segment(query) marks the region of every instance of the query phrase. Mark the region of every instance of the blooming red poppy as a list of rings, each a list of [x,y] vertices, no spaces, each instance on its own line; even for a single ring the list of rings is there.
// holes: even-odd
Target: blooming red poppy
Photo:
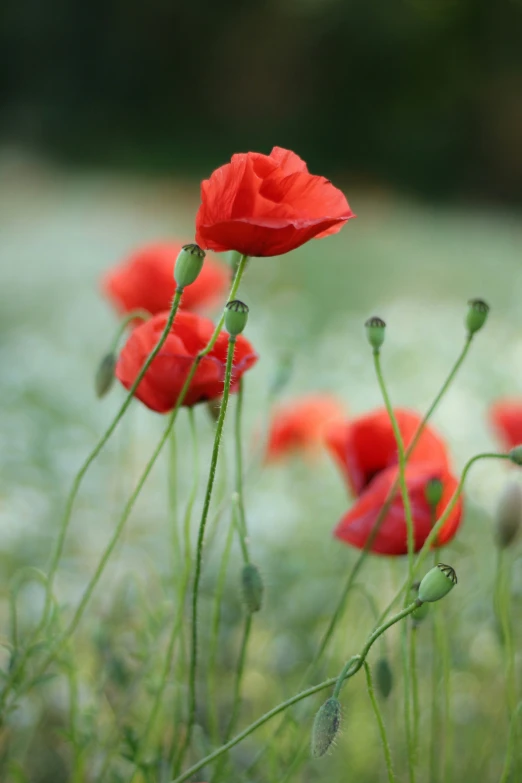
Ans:
[[[267,461],[273,461],[286,455],[293,450],[313,452],[324,443],[325,428],[335,420],[341,420],[344,414],[343,408],[336,399],[326,394],[317,394],[305,396],[279,406],[274,412],[270,426],[266,457]]]
[[[387,468],[397,464],[397,446],[391,422],[385,407],[344,423],[337,422],[328,428],[326,435],[326,442],[332,454],[338,463],[353,493],[358,496],[370,483],[374,477]],[[425,426],[417,444],[408,460],[408,464],[427,462],[440,464],[449,468],[449,461],[446,447],[440,436],[429,426]],[[394,412],[406,449],[412,441],[422,418],[417,412],[404,409],[395,409]]]
[[[201,203],[196,219],[196,242],[203,248],[220,252],[232,250],[254,257],[274,256],[289,252],[313,238],[319,238],[338,232],[347,220],[354,216],[343,193],[323,177],[311,175],[304,161],[291,151],[275,147],[269,155],[251,152],[234,155],[229,163],[218,168],[201,186]]]
[[[381,472],[370,484],[339,523],[334,532],[337,538],[358,548],[363,549],[373,530],[377,530],[369,548],[371,552],[386,555],[401,555],[408,553],[407,538],[407,527],[402,498],[398,488],[394,493],[389,509],[379,524],[379,517],[389,493],[398,478],[398,467],[391,467]],[[426,487],[429,480],[437,479],[441,481],[443,486],[443,495],[437,507],[437,519],[444,512],[458,484],[457,479],[442,465],[423,463],[408,465],[406,469],[406,479],[412,512],[414,527],[414,548],[417,552],[423,545],[433,526],[434,521],[431,507],[426,498]],[[434,546],[441,546],[448,543],[454,537],[462,518],[463,502],[461,496],[439,532]]]
[[[522,444],[522,400],[514,398],[507,398],[496,401],[490,408],[489,413],[489,417],[496,435],[503,446],[508,450]]]
[[[135,396],[151,409],[164,414],[173,409],[196,356],[208,343],[214,331],[214,325],[210,320],[192,313],[180,311],[176,316],[173,327],[159,353],[155,358],[135,392]],[[116,375],[125,388],[129,389],[138,375],[147,357],[159,340],[168,319],[168,312],[163,312],[140,324],[133,330],[121,352],[116,367]],[[223,393],[223,388],[228,342],[228,333],[222,331],[210,353],[201,360],[182,404],[188,406],[218,397]],[[236,339],[233,367],[233,380],[231,391],[237,390],[238,383],[243,374],[254,365],[258,358],[251,344],[240,334]]]
[[[139,249],[120,265],[107,272],[102,280],[102,289],[120,313],[124,314],[136,309],[143,309],[153,315],[170,309],[176,286],[173,275],[176,259],[182,247],[181,243],[165,242],[147,245]],[[180,306],[183,310],[198,311],[209,308],[222,302],[226,295],[230,279],[230,273],[226,266],[207,256],[202,269],[196,281],[185,288]]]

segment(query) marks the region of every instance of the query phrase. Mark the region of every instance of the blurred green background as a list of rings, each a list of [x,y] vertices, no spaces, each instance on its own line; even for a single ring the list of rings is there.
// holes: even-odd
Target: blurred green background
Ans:
[[[97,290],[101,273],[142,243],[159,239],[192,240],[200,179],[238,150],[269,151],[274,144],[291,147],[306,159],[312,172],[326,175],[343,188],[357,216],[335,237],[309,244],[286,257],[251,261],[241,293],[252,309],[248,332],[261,357],[246,384],[246,441],[249,454],[266,419],[269,389],[280,365],[292,356],[292,372],[282,398],[320,389],[334,393],[352,416],[381,404],[362,324],[369,315],[380,314],[389,325],[383,364],[394,404],[426,409],[462,346],[467,298],[481,295],[492,305],[491,316],[434,421],[447,438],[457,471],[472,454],[495,446],[486,422],[487,404],[500,395],[522,393],[522,234],[519,207],[522,190],[522,10],[518,0],[348,2],[305,0],[241,2],[45,4],[5,0],[0,10],[0,182],[0,615],[2,640],[9,638],[8,585],[18,568],[27,564],[45,568],[66,495],[78,467],[124,398],[120,388],[100,404],[93,393],[93,373],[115,330],[116,318]],[[331,531],[350,502],[334,465],[325,457],[312,464],[295,459],[251,475],[246,492],[253,552],[265,575],[268,606],[256,620],[241,725],[295,691],[357,553],[332,539]],[[139,728],[149,707],[172,614],[165,460],[161,460],[148,482],[112,564],[96,594],[74,645],[81,681],[80,743],[87,761],[82,780],[97,780],[110,751],[109,781],[128,780],[130,770],[114,726]],[[460,585],[444,608],[452,666],[449,774],[440,780],[499,780],[507,738],[502,653],[492,612],[492,513],[507,474],[504,466],[482,462],[472,473],[466,494],[467,513],[462,530],[445,557],[458,569]],[[136,405],[82,485],[57,586],[60,605],[68,618],[161,431],[162,418]],[[0,735],[0,779],[9,783],[59,783],[71,780],[75,744],[62,732],[68,724],[68,695],[59,677],[22,700]],[[323,762],[309,763],[289,780],[384,781],[382,755],[362,679],[346,688],[345,730],[335,753]],[[297,713],[298,725],[250,779],[243,774],[271,727],[237,750],[228,780],[282,781],[318,705],[310,703]],[[238,555],[235,551],[229,573],[219,657],[219,708],[226,717],[239,636]],[[356,652],[374,621],[366,606],[354,598],[322,675],[336,674],[347,656]],[[405,564],[376,558],[361,577],[382,609],[403,575]],[[206,563],[204,607],[208,621],[228,516],[214,524]],[[385,706],[399,778],[404,774],[404,737],[397,719],[402,699],[399,686]],[[419,641],[425,728],[429,725],[431,630]],[[180,509],[190,491],[191,473],[186,420],[180,420]],[[31,584],[20,596],[22,630],[31,627],[41,607],[41,592]],[[213,430],[203,407],[197,410],[203,482]],[[513,552],[513,602],[519,619],[522,601],[522,562],[519,543]],[[231,445],[226,442],[219,491],[227,498]],[[399,634],[391,634],[388,653],[399,681]],[[174,729],[170,701],[161,724],[165,736]],[[163,783],[160,752],[151,779]],[[172,697],[183,696],[183,681],[173,682]],[[421,765],[418,780],[433,782]]]

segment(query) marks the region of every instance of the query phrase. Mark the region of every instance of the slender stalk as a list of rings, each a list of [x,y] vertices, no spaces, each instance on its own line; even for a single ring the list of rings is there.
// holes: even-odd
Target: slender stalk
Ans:
[[[172,576],[174,583],[179,570],[180,560],[180,539],[178,521],[178,477],[177,454],[176,431],[172,429],[169,440],[168,457],[168,495],[169,517],[172,551]]]
[[[509,719],[511,725],[516,711],[517,686],[514,648],[510,604],[511,565],[509,561],[507,567],[503,549],[499,548],[497,555],[497,564],[495,584],[495,606],[503,640],[504,668],[506,703]],[[516,722],[512,730],[515,734],[516,741],[518,733]],[[515,759],[515,769],[518,764],[518,753]],[[514,747],[518,746],[517,740]]]
[[[429,756],[429,779],[430,783],[437,783],[439,776],[439,765],[440,743],[444,741],[444,737],[441,734],[441,727],[440,704],[439,700],[440,662],[437,647],[437,632],[435,615],[438,611],[440,607],[435,604],[432,608],[433,621],[432,632],[432,644],[431,691],[431,730]]]
[[[419,726],[420,716],[419,693],[418,681],[417,658],[417,630],[415,624],[410,628],[409,661],[411,680],[412,712],[413,718],[412,740],[414,759],[416,765],[418,760],[419,740]]]
[[[229,723],[225,735],[225,741],[228,741],[234,730],[238,719],[241,697],[241,691],[245,666],[248,646],[252,624],[252,614],[248,613],[245,620],[239,657],[238,660],[236,677],[234,689],[233,706]]]
[[[396,783],[396,778],[393,769],[390,747],[387,737],[386,731],[382,715],[375,695],[370,667],[365,660],[364,665],[366,675],[367,689],[377,722],[378,726],[384,753],[389,783]]]
[[[138,308],[128,313],[121,319],[110,346],[110,352],[112,353],[117,351],[119,342],[127,327],[131,322],[137,319],[144,321],[150,320],[151,313],[143,309]]]
[[[408,771],[410,783],[415,783],[415,751],[411,719],[411,702],[410,673],[408,655],[408,625],[405,623],[401,629],[401,653],[403,669],[403,676],[404,722],[408,764]]]
[[[250,562],[248,547],[248,535],[243,487],[244,481],[244,475],[242,449],[242,421],[243,399],[243,381],[240,380],[236,403],[234,432],[235,440],[235,488],[238,500],[239,524],[238,531],[244,562],[246,563]]]
[[[509,783],[510,779],[511,768],[513,763],[513,757],[516,746],[516,740],[518,732],[518,724],[519,718],[522,713],[522,700],[517,705],[511,717],[508,743],[504,765],[503,771],[501,776],[500,783]]]

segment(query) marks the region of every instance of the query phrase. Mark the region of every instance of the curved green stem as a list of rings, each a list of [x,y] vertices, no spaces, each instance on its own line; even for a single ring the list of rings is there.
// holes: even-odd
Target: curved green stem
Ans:
[[[235,728],[239,714],[239,710],[241,698],[241,691],[246,660],[248,645],[252,624],[252,614],[248,613],[245,620],[240,650],[237,667],[236,677],[234,689],[233,706],[229,723],[225,735],[225,740],[227,742]]]
[[[411,678],[412,712],[413,719],[412,740],[414,759],[416,764],[418,758],[419,738],[420,707],[419,700],[418,674],[417,665],[417,647],[416,643],[417,637],[417,630],[415,625],[412,625],[410,632],[409,657],[409,663]]]
[[[117,351],[119,342],[127,327],[133,320],[139,319],[143,321],[148,321],[151,317],[151,313],[146,310],[138,308],[127,313],[125,315],[121,320],[116,331],[110,346],[110,352],[113,353]]]
[[[522,700],[517,705],[512,715],[510,725],[510,729],[506,754],[503,771],[501,776],[500,783],[509,783],[511,769],[518,731],[518,723],[519,717],[522,713]]]
[[[408,657],[408,626],[404,625],[401,629],[401,653],[403,668],[404,723],[408,763],[408,771],[410,783],[415,783],[415,749],[413,736],[411,719],[410,672]]]
[[[387,737],[384,721],[374,692],[373,681],[370,668],[365,660],[364,665],[366,675],[367,689],[374,712],[378,726],[384,753],[389,783],[396,783],[396,778],[393,769],[390,747]]]
[[[237,494],[238,502],[237,506],[239,514],[239,525],[238,529],[240,544],[242,551],[244,562],[248,564],[250,560],[248,548],[248,534],[244,499],[243,478],[242,429],[243,391],[243,381],[240,380],[236,403],[234,432],[235,442],[235,489]]]

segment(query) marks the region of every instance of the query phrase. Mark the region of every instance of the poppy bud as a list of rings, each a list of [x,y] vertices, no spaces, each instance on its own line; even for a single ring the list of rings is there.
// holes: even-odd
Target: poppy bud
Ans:
[[[259,611],[262,605],[263,585],[261,575],[257,566],[251,563],[247,563],[243,568],[241,578],[243,600],[248,612],[253,613]]]
[[[522,465],[522,445],[518,445],[509,451],[508,456],[513,463],[517,465]]]
[[[174,273],[174,277],[178,288],[183,289],[194,282],[201,271],[206,254],[197,244],[189,244],[182,247],[175,264]]]
[[[377,688],[381,695],[386,699],[390,695],[393,685],[393,674],[389,663],[387,657],[382,657],[377,661],[375,669],[375,677]]]
[[[472,335],[481,329],[485,323],[489,312],[489,307],[486,302],[480,299],[472,299],[468,301],[469,309],[466,318],[465,324],[470,335]]]
[[[341,704],[337,698],[331,697],[323,704],[315,716],[312,733],[311,744],[311,755],[316,758],[323,756],[328,750],[332,744],[339,730],[341,721]]]
[[[428,572],[422,580],[419,587],[418,598],[421,602],[434,602],[439,600],[445,596],[454,587],[457,582],[457,577],[455,571],[451,566],[439,563]]]
[[[239,300],[233,300],[226,303],[225,314],[225,328],[233,338],[242,333],[245,328],[247,323],[249,310],[248,306]]]
[[[384,341],[386,324],[380,317],[370,317],[365,323],[367,333],[367,337],[370,344],[375,350],[379,350]]]
[[[428,481],[425,488],[425,497],[430,507],[435,510],[442,498],[444,487],[442,481],[436,477]]]
[[[500,498],[496,514],[496,520],[495,537],[496,543],[499,548],[506,548],[513,542],[519,530],[522,519],[522,490],[519,484],[512,482],[505,486]]]
[[[114,353],[110,352],[103,357],[98,366],[95,377],[95,391],[98,398],[101,398],[107,394],[112,386],[115,378],[115,368],[117,359]]]

